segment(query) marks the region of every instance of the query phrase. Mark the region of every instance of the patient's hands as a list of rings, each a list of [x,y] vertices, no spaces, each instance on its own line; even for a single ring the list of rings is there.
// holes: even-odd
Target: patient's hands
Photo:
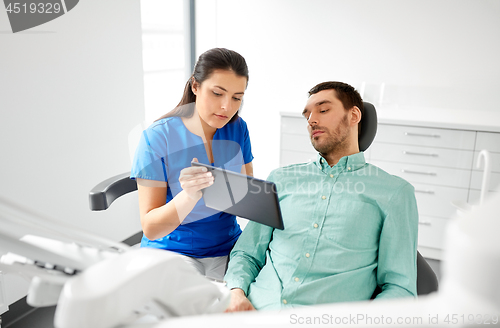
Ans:
[[[229,307],[227,308],[225,312],[251,311],[255,311],[255,309],[251,303],[247,298],[244,293],[242,289],[236,288],[231,290],[231,299]]]

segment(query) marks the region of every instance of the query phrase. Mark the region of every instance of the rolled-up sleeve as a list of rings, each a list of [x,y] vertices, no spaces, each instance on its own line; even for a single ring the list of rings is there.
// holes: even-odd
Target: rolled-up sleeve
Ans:
[[[386,215],[381,232],[380,237],[377,274],[377,283],[383,291],[377,295],[376,299],[417,296],[416,286],[417,274],[416,260],[417,256],[418,216],[417,206],[413,187],[410,183],[406,183],[398,189],[390,199],[386,211]]]

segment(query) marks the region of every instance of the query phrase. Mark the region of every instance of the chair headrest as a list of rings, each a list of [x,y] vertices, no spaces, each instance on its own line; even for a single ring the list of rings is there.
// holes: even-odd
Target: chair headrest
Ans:
[[[374,139],[377,131],[377,127],[378,123],[377,118],[377,114],[375,108],[373,104],[367,102],[363,102],[364,110],[361,120],[361,131],[359,135],[358,142],[360,151],[365,151],[370,146]]]

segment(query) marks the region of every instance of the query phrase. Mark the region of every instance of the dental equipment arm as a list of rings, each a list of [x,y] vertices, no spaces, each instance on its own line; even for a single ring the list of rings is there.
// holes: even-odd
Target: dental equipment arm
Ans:
[[[111,241],[73,227],[63,222],[59,222],[27,208],[0,197],[0,255],[7,253],[0,258],[0,270],[21,275],[31,281],[27,298],[28,304],[35,307],[48,306],[57,304],[60,292],[65,282],[72,276],[103,260],[116,256],[129,249],[128,245]]]
[[[113,249],[117,251],[125,251],[129,249],[128,245],[108,239],[72,226],[62,221],[54,219],[19,204],[17,204],[5,198],[0,197],[0,221],[2,224],[0,231],[7,232],[11,235],[16,234],[22,236],[28,234],[32,231],[37,235],[41,234],[45,237],[69,243],[75,243],[84,246],[88,246],[99,249]],[[7,223],[11,227],[6,227]]]
[[[148,249],[135,249],[77,229],[51,219],[42,217],[37,213],[18,205],[0,198],[0,250],[5,253],[0,260],[0,270],[20,275],[32,280],[27,298],[28,304],[37,307],[57,304],[55,322],[56,328],[82,327],[109,328],[128,323],[146,314],[152,314],[158,318],[173,316],[223,312],[229,303],[230,292],[227,288],[216,285],[201,275],[184,261],[181,256],[164,250]]]
[[[33,235],[25,235],[18,240],[0,228],[0,248],[10,252],[0,258],[0,270],[21,275],[31,280],[27,298],[28,304],[35,307],[50,306],[57,304],[63,285],[74,275],[103,260],[118,256],[117,251],[102,250],[85,246],[81,246],[74,243],[68,243]]]

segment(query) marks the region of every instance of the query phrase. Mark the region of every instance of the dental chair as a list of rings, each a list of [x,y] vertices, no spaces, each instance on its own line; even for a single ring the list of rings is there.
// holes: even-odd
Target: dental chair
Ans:
[[[126,194],[137,190],[137,185],[135,180],[130,179],[130,172],[126,172],[112,177],[101,182],[92,189],[89,194],[89,202],[91,211],[99,211],[108,209],[111,204],[118,198]],[[361,122],[361,128],[358,141],[360,151],[366,151],[373,141],[376,135],[378,122],[377,115],[374,105],[364,101],[364,111]],[[417,295],[424,295],[429,294],[438,290],[438,281],[437,276],[421,254],[417,250]],[[381,289],[377,288],[374,293],[373,297],[379,293]]]

